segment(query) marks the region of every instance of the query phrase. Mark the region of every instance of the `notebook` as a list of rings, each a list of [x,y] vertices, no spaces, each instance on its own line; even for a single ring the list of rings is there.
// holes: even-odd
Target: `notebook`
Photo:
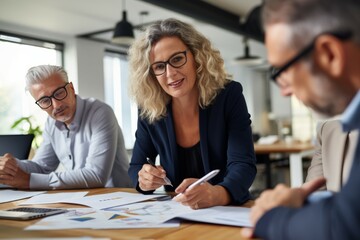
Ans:
[[[8,134],[10,135],[0,135],[0,156],[2,156],[6,153],[10,153],[11,154],[15,157],[19,159],[27,159],[29,155],[33,138],[34,138],[34,134],[24,134],[12,135]]]
[[[4,210],[0,210],[0,219],[21,220],[29,220],[44,217],[62,213],[67,212],[67,210],[66,209],[52,208],[40,208],[22,207],[18,207],[20,208],[15,208]]]

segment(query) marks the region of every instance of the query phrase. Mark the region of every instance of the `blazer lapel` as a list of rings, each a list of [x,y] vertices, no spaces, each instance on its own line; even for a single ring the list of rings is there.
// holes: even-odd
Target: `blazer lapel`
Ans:
[[[177,185],[181,183],[180,178],[179,180],[179,175],[178,171],[175,170],[180,168],[178,168],[178,164],[177,149],[176,140],[173,122],[173,116],[172,112],[171,103],[167,105],[167,115],[165,119],[165,123],[167,132],[169,148],[170,148],[171,158],[169,161],[172,161],[172,167],[170,167],[170,171],[172,171],[168,174],[171,175],[175,177],[175,184]]]
[[[347,139],[348,135],[346,134],[341,134],[338,139],[337,141],[341,143],[337,152],[335,153],[334,153],[336,161],[332,162],[333,165],[334,163],[335,168],[333,169],[337,169],[337,175],[336,177],[337,181],[336,183],[338,186],[339,191],[342,187],[342,178],[344,169],[343,168],[345,159],[344,159],[346,152],[345,153],[346,149]]]
[[[208,150],[208,146],[207,142],[208,136],[208,129],[207,114],[208,114],[206,109],[203,109],[199,107],[200,108],[199,111],[200,112],[199,117],[200,138],[200,143],[202,159],[203,164],[205,173],[211,172],[210,171],[209,161]]]

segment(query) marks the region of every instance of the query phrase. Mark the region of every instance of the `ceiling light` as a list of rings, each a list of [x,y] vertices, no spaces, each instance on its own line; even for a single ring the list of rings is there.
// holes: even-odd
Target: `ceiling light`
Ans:
[[[235,58],[233,62],[234,64],[238,64],[248,66],[252,66],[257,65],[265,63],[264,62],[262,58],[258,56],[254,56],[250,55],[250,48],[248,42],[248,38],[246,37],[243,38],[244,50],[244,55],[240,57]]]
[[[115,28],[112,40],[112,42],[117,44],[124,45],[131,45],[134,39],[134,36],[133,27],[131,23],[127,21],[127,13],[125,9],[124,11],[122,13],[122,20],[117,23]],[[124,2],[123,0],[123,5],[125,5]],[[125,8],[125,7],[123,8],[124,10]]]

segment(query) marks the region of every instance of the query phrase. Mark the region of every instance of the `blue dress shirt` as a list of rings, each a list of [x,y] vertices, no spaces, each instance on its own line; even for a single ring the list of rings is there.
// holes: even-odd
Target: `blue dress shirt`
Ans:
[[[59,189],[82,188],[109,187],[129,187],[131,184],[127,173],[129,162],[124,143],[124,139],[113,110],[106,104],[92,98],[83,99],[76,95],[76,113],[73,121],[67,129],[64,123],[57,121],[48,116],[43,134],[43,142],[32,160],[17,160],[20,167],[26,172],[31,173],[30,180],[30,189]],[[66,171],[59,172],[55,172],[61,162]]]

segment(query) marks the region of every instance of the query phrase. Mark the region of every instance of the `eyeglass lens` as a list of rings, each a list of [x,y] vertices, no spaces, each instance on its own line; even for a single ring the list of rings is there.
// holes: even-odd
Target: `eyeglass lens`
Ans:
[[[161,75],[166,72],[166,65],[168,64],[173,67],[176,68],[178,68],[182,66],[187,63],[186,51],[175,54],[175,55],[165,62],[157,62],[152,64],[151,67],[152,70],[156,76]]]
[[[50,98],[53,98],[59,101],[60,101],[66,98],[67,97],[67,93],[66,86],[69,84],[67,83],[66,85],[54,91],[54,92],[51,96],[47,96],[43,97],[37,101],[36,102],[37,105],[43,109],[49,108],[52,104],[52,99]]]
[[[345,40],[351,37],[353,32],[346,30],[342,31],[336,32],[328,32],[320,34],[307,46],[302,50],[295,56],[286,63],[286,64],[279,68],[271,67],[270,70],[270,77],[273,81],[277,82],[277,78],[281,75],[281,73],[288,69],[288,68],[301,59],[306,56],[314,49],[314,45],[316,40],[318,36],[325,34],[329,34],[334,36],[340,39],[341,40]]]

